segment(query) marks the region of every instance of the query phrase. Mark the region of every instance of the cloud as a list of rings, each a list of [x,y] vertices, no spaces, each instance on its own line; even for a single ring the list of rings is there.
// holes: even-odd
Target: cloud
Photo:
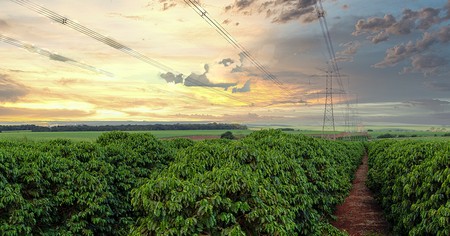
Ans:
[[[382,61],[372,66],[376,68],[380,68],[391,67],[397,65],[398,63],[415,55],[423,53],[435,44],[440,43],[444,44],[449,42],[449,30],[450,26],[444,26],[437,32],[430,33],[426,31],[423,35],[422,39],[418,40],[414,43],[410,41],[406,44],[398,44],[391,48],[387,49],[385,57]]]
[[[270,18],[273,23],[285,23],[296,20],[300,20],[304,23],[308,23],[317,20],[317,16],[313,13],[315,9],[314,8],[318,0],[299,0],[295,1],[291,0],[273,0],[269,1],[267,0],[263,1],[251,0],[236,0],[233,4],[226,6],[224,10],[227,12],[233,11],[235,13],[240,13],[244,15],[250,15],[256,12],[258,14],[264,14],[266,18]]]
[[[362,19],[358,20],[355,26],[355,30],[353,33],[354,37],[364,33],[378,33],[385,30],[393,25],[396,21],[395,17],[390,14],[386,14],[383,18],[373,17],[369,18],[366,20]]]
[[[229,19],[227,19],[223,21],[222,24],[227,24],[231,23],[231,20]]]
[[[223,88],[226,90],[230,87],[236,86],[238,84],[236,83],[214,83],[210,82],[210,81],[206,75],[209,71],[209,66],[210,65],[206,64],[204,66],[205,72],[202,74],[191,73],[188,77],[185,78],[184,85],[190,87],[190,86],[209,87],[218,87]]]
[[[4,29],[9,28],[9,24],[5,21],[1,19],[0,20],[0,29]]]
[[[356,54],[357,50],[360,48],[361,44],[359,41],[350,41],[350,42],[339,45],[342,47],[346,47],[345,48],[344,50],[339,52],[339,54],[346,55],[352,55]]]
[[[389,35],[386,31],[382,31],[377,34],[373,36],[369,36],[369,38],[372,42],[372,43],[376,44],[381,42],[386,41],[389,39]]]
[[[173,0],[159,0],[159,3],[162,4],[162,8],[161,10],[165,11],[170,9],[176,6],[178,4]]]
[[[214,87],[223,88],[227,91],[229,87],[233,87],[237,85],[237,83],[212,83],[207,76],[209,72],[210,68],[208,64],[204,65],[205,72],[202,74],[197,74],[193,72],[188,76],[185,79],[182,74],[180,74],[176,75],[171,72],[163,73],[165,74],[160,74],[160,77],[165,80],[166,80],[167,83],[173,83],[177,84],[181,83],[186,86],[189,87]]]
[[[249,7],[254,3],[255,3],[255,0],[236,0],[235,2],[234,0],[234,4],[233,7],[236,8],[240,11],[241,11]]]
[[[377,43],[388,40],[390,35],[406,35],[411,33],[416,30],[424,31],[430,29],[433,25],[437,25],[449,19],[448,15],[449,13],[450,3],[446,3],[448,4],[442,8],[424,8],[417,11],[409,9],[403,10],[401,18],[398,21],[392,14],[386,14],[383,18],[377,17],[371,17],[367,19],[359,19],[355,25],[355,30],[352,34],[356,36],[364,34],[369,34],[368,39],[375,43]],[[447,16],[441,17],[441,11],[447,11]]]
[[[450,83],[446,82],[432,81],[428,81],[424,83],[429,88],[430,88],[434,90],[448,92],[446,91],[450,91]]]
[[[117,17],[126,18],[124,19],[129,19],[137,21],[142,21],[146,18],[144,16],[132,15],[125,15],[120,13],[112,12],[108,14],[108,16]]]
[[[448,0],[446,5],[444,7],[444,11],[448,12],[447,13],[447,14],[444,18],[445,20],[449,20],[450,18],[450,0]]]
[[[219,63],[218,61],[218,64],[222,64],[223,65],[226,67],[227,67],[234,63],[234,62],[235,61],[230,58],[224,58],[226,59],[222,59]]]
[[[171,72],[167,72],[167,73],[164,74],[164,73],[159,76],[164,79],[165,79],[167,83],[173,83],[177,84],[179,83],[183,83],[183,75],[181,74],[176,75]]]
[[[241,52],[239,55],[240,59],[239,58],[240,64],[241,65],[236,65],[231,71],[231,73],[238,73],[243,72],[245,71],[243,67],[243,63],[245,58],[244,53]]]
[[[308,23],[318,20],[317,15],[314,13],[317,0],[234,0],[233,3],[224,7],[225,13],[232,12],[236,14],[251,15],[255,13],[264,15],[274,23],[287,23],[296,20],[300,20],[304,23]],[[176,0],[159,0],[159,4],[161,5],[161,10],[165,11],[177,6]],[[227,24],[231,23],[231,20],[227,19],[222,22],[222,24]],[[239,25],[238,21],[235,25]]]
[[[341,61],[348,62],[352,62],[353,61],[353,57],[357,52],[360,47],[361,47],[361,43],[358,41],[352,41],[338,45],[341,47],[345,47],[344,48],[343,50],[336,53],[336,61],[340,62]]]
[[[425,30],[430,28],[432,25],[440,23],[444,20],[439,17],[439,15],[441,10],[439,9],[429,8],[425,8],[418,12],[418,19],[419,19],[418,23],[416,27],[419,29]]]
[[[70,78],[62,78],[58,80],[57,79],[56,83],[65,86],[69,85],[83,83],[87,81],[85,81],[80,79]]]
[[[27,95],[29,90],[28,87],[9,78],[9,76],[0,74],[0,102],[14,102],[26,95]]]
[[[441,43],[448,43],[450,40],[450,26],[444,26],[446,27],[442,27],[439,31],[438,34],[438,38]]]
[[[250,90],[251,80],[247,80],[243,86],[241,88],[235,87],[232,89],[232,93],[243,93],[250,92],[251,88]]]
[[[411,62],[412,67],[404,67],[402,73],[407,73],[418,72],[422,73],[426,76],[427,76],[435,74],[439,71],[439,68],[448,64],[448,62],[445,58],[435,55],[430,54],[432,55],[417,55],[412,58],[412,64]]]
[[[47,119],[50,117],[55,120],[68,119],[72,120],[75,118],[84,118],[95,114],[95,111],[72,110],[66,109],[35,109],[21,108],[1,107],[0,105],[0,118],[4,120],[6,119],[10,120],[19,117],[22,119],[27,119],[36,120]]]
[[[404,102],[404,104],[409,105],[413,107],[419,107],[423,109],[429,110],[437,112],[441,112],[447,110],[449,107],[450,109],[450,102],[437,99],[416,99],[418,100],[413,100]]]
[[[290,21],[298,19],[307,14],[315,12],[313,11],[316,9],[312,6],[304,8],[295,8],[280,12],[282,13],[280,14],[279,15],[279,16],[273,19],[272,22],[277,23],[286,23]]]

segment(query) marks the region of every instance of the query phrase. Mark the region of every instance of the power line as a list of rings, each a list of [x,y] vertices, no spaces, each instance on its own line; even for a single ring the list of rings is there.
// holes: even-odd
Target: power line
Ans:
[[[242,55],[246,58],[259,70],[264,74],[264,78],[270,80],[282,89],[283,93],[287,92],[291,95],[290,91],[285,89],[282,82],[271,73],[260,63],[250,54],[250,52],[235,39],[232,36],[226,29],[221,26],[222,25],[210,16],[206,9],[200,6],[199,3],[194,0],[184,0],[185,3],[190,7],[201,17],[221,35],[229,43],[238,50],[239,50]]]
[[[316,1],[316,9],[321,28],[326,45],[329,56],[330,76],[327,76],[326,85],[326,98],[324,111],[323,126],[322,128],[323,132],[328,128],[332,128],[333,132],[335,129],[335,123],[333,107],[333,99],[332,97],[333,93],[332,82],[333,78],[332,73],[336,75],[335,77],[343,96],[346,103],[346,108],[344,112],[345,128],[349,130],[349,119],[350,105],[348,100],[347,93],[343,85],[341,78],[340,70],[337,64],[334,47],[332,41],[327,22],[326,20],[324,8],[321,0]]]
[[[2,41],[9,44],[26,50],[30,52],[39,54],[47,57],[51,60],[58,61],[70,64],[78,67],[84,69],[97,73],[100,73],[110,77],[114,77],[115,76],[111,73],[107,71],[99,69],[84,63],[82,63],[70,58],[53,53],[49,51],[20,41],[6,36],[1,34],[0,35],[0,41]]]
[[[46,17],[56,22],[71,28],[94,39],[122,52],[160,69],[166,72],[170,72],[176,75],[180,73],[169,67],[130,48],[123,44],[122,44],[111,38],[100,34],[70,19],[37,4],[27,0],[10,0],[37,13]],[[214,89],[207,84],[200,81],[194,80],[195,82],[192,81],[195,85],[203,87],[209,90],[227,97],[233,100],[241,102],[247,104],[251,104],[251,102],[245,101],[222,91]]]

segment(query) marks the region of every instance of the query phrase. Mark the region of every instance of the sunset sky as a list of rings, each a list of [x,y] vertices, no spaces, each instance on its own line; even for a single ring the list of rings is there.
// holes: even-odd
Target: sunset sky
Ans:
[[[245,57],[182,0],[73,0],[1,0],[0,6],[0,122],[75,121],[200,121],[302,125],[322,125],[325,85],[324,72],[328,67],[329,57],[319,21],[315,16],[315,0],[201,0],[200,5],[269,72],[275,76],[278,83],[268,79]],[[325,0],[323,5],[347,96],[334,94],[336,123],[342,126],[346,99],[350,102],[350,116],[366,125],[387,124],[450,125],[450,0]],[[56,16],[53,20],[26,7],[31,6],[39,10],[34,3],[45,8],[44,14]],[[94,38],[79,32],[84,30],[94,34]]]

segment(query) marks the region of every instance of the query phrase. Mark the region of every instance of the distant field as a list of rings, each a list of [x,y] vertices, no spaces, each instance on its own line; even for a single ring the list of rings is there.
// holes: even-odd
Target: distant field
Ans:
[[[19,131],[15,132],[6,132],[0,133],[0,140],[10,140],[33,141],[46,141],[56,139],[69,139],[75,141],[93,141],[99,137],[104,132],[96,131],[65,132],[36,132]],[[132,133],[152,133],[155,137],[160,138],[189,137],[187,136],[219,136],[227,130],[169,130],[165,131],[132,131]],[[294,134],[319,135],[323,132],[320,131],[287,131],[287,133]],[[249,134],[255,130],[231,130],[232,134],[236,136],[244,136]]]
[[[93,141],[99,137],[104,132],[96,131],[70,132],[28,132],[21,131],[17,132],[6,132],[0,133],[0,140],[10,140],[33,141],[45,141],[55,139],[68,139],[76,141]],[[132,133],[152,133],[155,137],[160,138],[185,137],[183,136],[218,136],[227,131],[223,130],[171,130],[167,131],[135,131]],[[231,130],[234,135],[247,135],[254,131],[248,130]]]
[[[0,140],[38,141],[46,141],[56,139],[69,139],[75,141],[93,141],[99,137],[104,132],[96,131],[65,132],[36,132],[18,131],[16,132],[6,132],[0,133]],[[189,137],[190,136],[219,136],[227,130],[167,130],[165,131],[131,131],[134,133],[150,133],[159,138]],[[446,132],[415,131],[389,131],[383,130],[383,131],[376,130],[368,133],[373,140],[380,135],[388,133],[393,135],[400,136],[400,138],[429,139],[450,139],[450,137],[442,137]],[[294,134],[315,135],[319,135],[323,133],[321,131],[299,130],[294,131],[286,131],[286,133]],[[230,130],[236,136],[244,136],[249,134],[255,130]],[[410,137],[415,136],[417,137]]]
[[[450,133],[450,131],[444,132],[421,131],[413,131],[415,130],[407,131],[393,131],[379,130],[375,130],[372,132],[368,132],[369,136],[374,139],[381,135],[388,134],[394,135],[398,137],[399,138],[450,138],[450,137],[441,137],[445,134]]]

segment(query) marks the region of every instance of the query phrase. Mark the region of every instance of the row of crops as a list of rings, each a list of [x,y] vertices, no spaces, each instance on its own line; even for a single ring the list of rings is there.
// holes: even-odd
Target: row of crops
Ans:
[[[84,142],[75,143],[65,140],[58,140],[40,143],[0,142],[0,232],[4,235],[169,235],[330,235],[341,234],[329,223],[335,206],[342,202],[351,187],[352,176],[360,161],[364,148],[361,143],[345,143],[328,141],[271,130],[256,132],[238,141],[214,140],[195,142],[184,139],[161,141],[148,134],[132,134],[120,132],[105,133],[92,143]]]
[[[440,235],[445,236],[450,235],[450,141],[415,141],[409,140],[401,141],[385,140],[369,144],[369,161],[368,186],[375,193],[385,212],[386,217],[393,225],[394,232],[399,235]]]

